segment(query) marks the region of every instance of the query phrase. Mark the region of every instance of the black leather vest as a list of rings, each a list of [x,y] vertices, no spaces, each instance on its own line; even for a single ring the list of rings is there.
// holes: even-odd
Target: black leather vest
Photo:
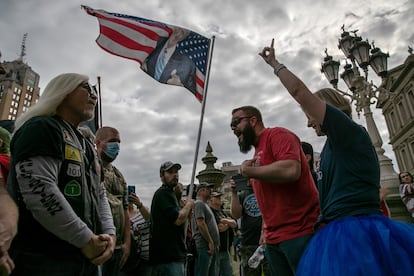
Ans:
[[[62,133],[62,147],[63,157],[57,183],[60,190],[74,211],[82,221],[86,223],[91,230],[96,234],[100,234],[102,229],[99,217],[99,187],[101,185],[101,168],[98,157],[93,144],[88,140],[82,136],[80,132],[58,118],[50,119],[51,123],[58,125]],[[56,249],[61,254],[79,252],[79,249],[65,241],[60,239],[42,226],[38,221],[34,219],[32,214],[26,207],[18,188],[17,182],[15,182],[14,189],[15,198],[19,207],[19,228],[18,233],[13,241],[12,248],[16,249],[42,251],[51,255]],[[52,196],[47,196],[41,199],[43,204],[52,215],[55,212],[59,212],[62,207],[55,200]]]

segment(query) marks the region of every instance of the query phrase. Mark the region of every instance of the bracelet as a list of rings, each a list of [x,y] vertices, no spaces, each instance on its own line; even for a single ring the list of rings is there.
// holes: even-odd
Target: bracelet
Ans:
[[[285,69],[286,69],[286,66],[284,64],[278,63],[274,68],[274,75],[275,73],[277,77],[278,75],[280,70]]]
[[[143,203],[141,202],[142,203],[138,206],[137,204],[137,208],[140,209],[143,207]]]

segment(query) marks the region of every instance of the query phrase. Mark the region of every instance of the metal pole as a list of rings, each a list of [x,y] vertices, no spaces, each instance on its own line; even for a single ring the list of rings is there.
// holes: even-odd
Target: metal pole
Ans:
[[[98,125],[100,129],[102,126],[102,109],[101,92],[101,77],[99,76],[97,77],[98,87],[98,106],[99,112]]]
[[[385,150],[382,148],[383,142],[374,119],[373,114],[370,107],[372,103],[371,100],[374,96],[372,85],[362,76],[355,76],[356,91],[358,94],[357,103],[362,109],[366,122],[367,131],[375,148],[379,163],[380,169],[380,182],[381,186],[387,188],[390,192],[386,199],[390,209],[392,218],[400,220],[409,221],[411,219],[399,195],[399,181],[398,176],[393,167],[392,160],[384,154]]]
[[[202,107],[201,112],[198,132],[195,152],[193,164],[193,168],[188,196],[190,198],[192,198],[193,193],[194,189],[194,181],[195,177],[196,167],[198,156],[199,146],[201,138],[202,128],[204,115],[205,107],[207,96],[209,77],[211,65],[211,61],[214,45],[215,36],[214,35],[211,39],[209,49],[209,53],[207,67],[205,83],[203,98],[202,103]],[[184,223],[184,237],[185,241],[187,240],[187,236],[188,220]],[[185,267],[185,276],[187,276],[188,257],[186,260]]]
[[[210,43],[209,52],[208,62],[206,74],[204,93],[202,102],[202,106],[199,125],[195,153],[193,163],[193,168],[191,178],[189,193],[190,198],[191,197],[193,193],[194,189],[194,185],[196,169],[199,148],[202,130],[205,107],[207,96],[208,85],[211,66],[211,60],[213,52],[215,37],[214,35],[211,39]]]

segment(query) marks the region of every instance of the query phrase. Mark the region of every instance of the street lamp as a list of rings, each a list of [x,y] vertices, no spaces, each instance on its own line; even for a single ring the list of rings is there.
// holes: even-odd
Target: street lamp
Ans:
[[[385,89],[384,85],[387,74],[387,63],[388,53],[384,53],[372,43],[372,48],[369,42],[356,34],[357,30],[350,33],[342,26],[342,33],[339,42],[338,48],[341,49],[345,57],[346,63],[344,67],[344,72],[339,75],[343,80],[348,88],[351,92],[340,91],[337,86],[338,82],[338,75],[340,63],[332,59],[332,56],[328,55],[327,50],[325,50],[326,55],[321,70],[329,81],[337,91],[351,99],[351,103],[355,101],[356,110],[359,117],[362,110],[366,120],[367,129],[376,151],[379,161],[381,172],[381,186],[388,188],[391,193],[386,201],[395,201],[395,211],[398,212],[402,203],[398,192],[399,182],[398,177],[394,170],[391,159],[384,155],[384,151],[382,148],[383,143],[374,119],[370,106],[377,102],[379,93],[391,93]],[[380,86],[375,86],[372,80],[368,82],[368,68],[370,65],[376,74],[383,80]],[[362,77],[360,73],[361,68],[364,73]],[[394,211],[392,206],[390,205],[391,211]]]

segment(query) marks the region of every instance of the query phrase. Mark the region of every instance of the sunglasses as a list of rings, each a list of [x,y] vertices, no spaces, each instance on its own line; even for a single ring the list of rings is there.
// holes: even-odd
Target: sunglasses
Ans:
[[[232,120],[230,124],[230,127],[237,127],[243,119],[249,118],[249,119],[254,116],[246,116],[244,117],[239,117]]]
[[[78,86],[86,90],[87,90],[87,91],[90,97],[91,96],[97,96],[97,94],[95,88],[91,87],[89,83],[83,83]]]

